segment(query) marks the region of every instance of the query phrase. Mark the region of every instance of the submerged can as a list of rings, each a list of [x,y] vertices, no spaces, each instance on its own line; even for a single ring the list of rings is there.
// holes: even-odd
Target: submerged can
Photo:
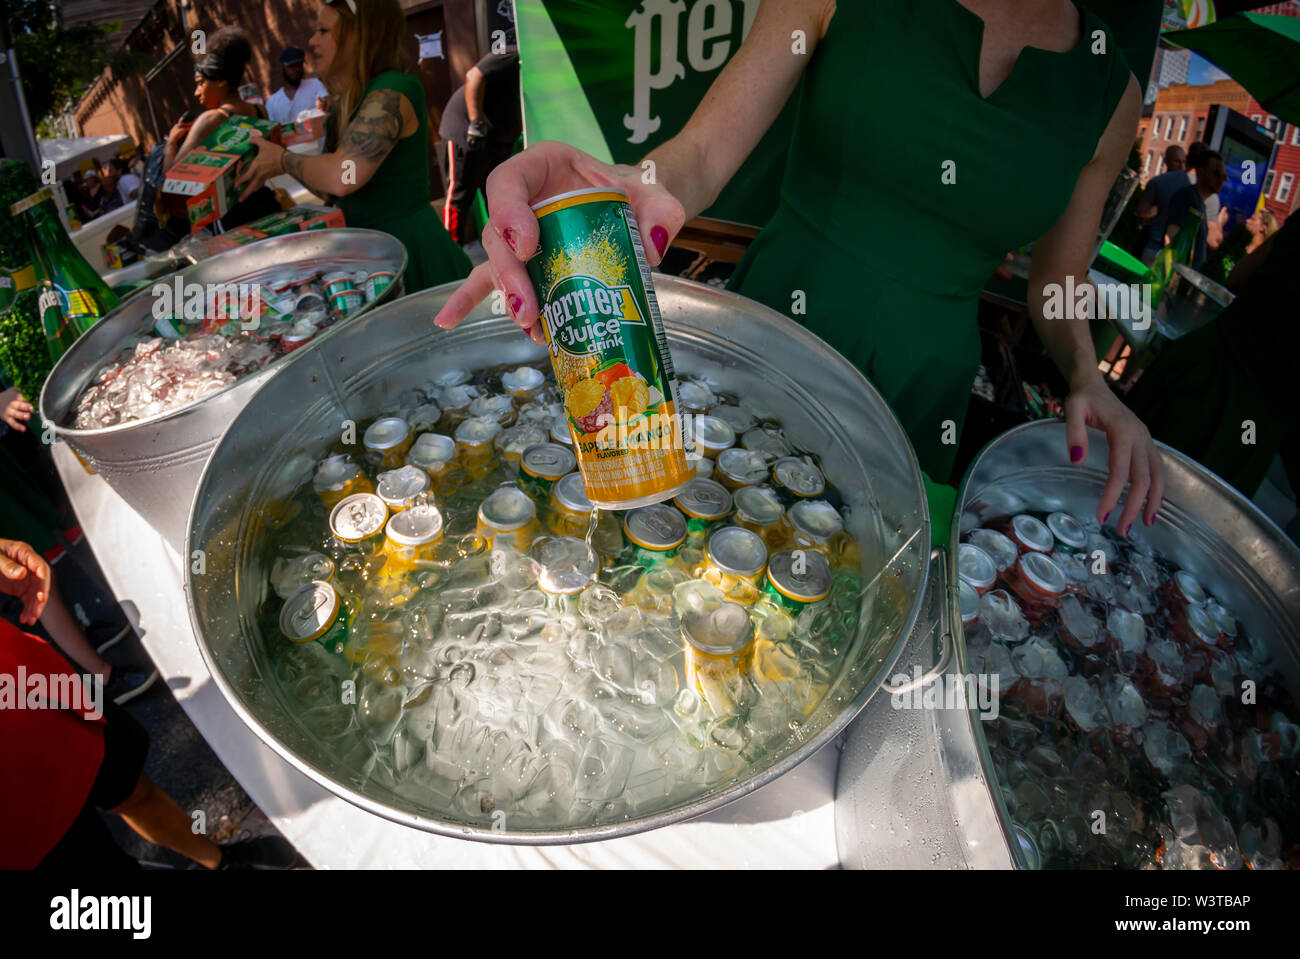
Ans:
[[[679,510],[668,504],[654,504],[628,512],[624,518],[623,529],[629,552],[627,559],[628,564],[642,566],[649,570],[664,566],[670,558],[676,555],[679,547],[685,542],[687,534],[686,520]]]
[[[518,487],[505,486],[498,489],[486,498],[479,506],[477,517],[477,532],[486,539],[490,547],[506,543],[519,552],[526,552],[539,531],[534,501]]]
[[[356,547],[373,552],[378,548],[382,540],[384,527],[389,515],[388,507],[380,497],[374,493],[364,492],[347,496],[334,506],[330,514],[329,522],[332,535],[337,542],[349,547]]]
[[[430,475],[418,466],[406,465],[380,474],[377,478],[375,491],[392,513],[404,510],[412,504],[417,496],[430,490]]]
[[[825,555],[815,550],[783,550],[772,555],[768,563],[764,591],[779,606],[791,612],[797,612],[809,605],[825,599],[830,594],[832,579],[830,567]]]
[[[683,616],[681,634],[684,641],[684,667],[687,683],[693,684],[709,709],[716,715],[726,714],[730,699],[726,687],[750,671],[750,661],[756,635],[747,609],[736,603],[724,602],[717,609],[706,612],[689,612]]]
[[[295,643],[321,642],[328,650],[340,652],[348,634],[348,620],[347,611],[333,585],[324,581],[313,581],[303,586],[286,601],[280,612],[280,629],[285,638]]]
[[[576,459],[571,448],[553,443],[544,442],[524,448],[520,462],[520,480],[522,485],[539,498],[546,498],[555,482],[572,472],[576,469]]]
[[[556,481],[551,488],[548,504],[550,508],[547,525],[556,535],[584,537],[591,521],[592,505],[587,496],[581,473],[575,470]]]
[[[442,538],[443,520],[441,513],[435,506],[421,505],[406,509],[392,516],[386,524],[383,550],[386,555],[385,573],[390,575],[412,571],[418,568],[419,564],[433,559],[435,549]]]
[[[363,443],[368,460],[387,470],[395,469],[404,464],[405,458],[413,442],[412,431],[404,418],[393,416],[378,418],[368,427],[363,435]]]
[[[610,188],[590,188],[553,196],[533,205],[539,228],[539,252],[527,264],[537,294],[543,327],[579,465],[592,503],[604,509],[629,509],[669,500],[692,478],[676,393],[673,369],[635,216],[624,192]]]
[[[341,500],[355,493],[364,492],[373,492],[373,486],[359,465],[351,461],[346,455],[338,454],[326,458],[320,462],[313,477],[313,487],[325,507],[332,510]]]
[[[719,589],[728,600],[746,605],[752,604],[758,597],[758,584],[764,572],[768,558],[766,545],[758,534],[741,526],[725,526],[713,532],[707,541],[706,554],[707,563],[703,577]]]

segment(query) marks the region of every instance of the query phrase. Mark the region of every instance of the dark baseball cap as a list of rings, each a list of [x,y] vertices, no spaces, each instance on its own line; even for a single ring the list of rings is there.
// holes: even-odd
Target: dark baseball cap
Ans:
[[[303,50],[295,46],[291,46],[284,49],[280,58],[282,65],[291,65],[297,63],[303,63],[305,58]]]

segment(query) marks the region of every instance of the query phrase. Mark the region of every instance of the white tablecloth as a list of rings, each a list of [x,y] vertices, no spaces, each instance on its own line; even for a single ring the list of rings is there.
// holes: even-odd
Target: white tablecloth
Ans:
[[[827,868],[837,867],[833,806],[838,750],[829,745],[786,775],[730,805],[698,819],[625,838],[564,846],[508,846],[441,837],[389,822],[341,800],[297,771],[257,738],[226,703],[204,665],[184,602],[180,555],[99,476],[87,474],[64,442],[55,446],[54,460],[88,539],[115,595],[131,611],[146,647],[175,698],[221,760],[279,830],[318,868],[416,867],[519,868]],[[177,496],[193,497],[191,488],[176,490]]]

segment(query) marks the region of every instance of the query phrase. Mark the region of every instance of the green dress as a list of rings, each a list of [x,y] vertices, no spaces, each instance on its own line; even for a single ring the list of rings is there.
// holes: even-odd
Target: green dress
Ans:
[[[472,265],[464,252],[452,239],[438,219],[428,201],[428,146],[429,132],[425,97],[419,78],[393,70],[381,74],[368,84],[365,94],[382,89],[395,89],[408,99],[418,118],[418,129],[414,134],[398,141],[368,183],[338,201],[348,226],[378,230],[391,234],[404,244],[408,258],[403,287],[408,294],[433,286],[466,277]]]
[[[944,439],[961,430],[980,357],[976,312],[981,289],[1007,252],[1042,235],[1060,218],[1129,81],[1130,70],[1107,31],[1104,53],[1093,54],[1094,31],[1107,29],[1086,11],[1080,43],[1065,53],[1025,47],[1008,78],[985,100],[978,91],[983,20],[953,0],[855,0],[840,4],[806,71],[778,209],[737,267],[729,287],[799,321],[854,363],[887,400],[912,441],[923,470],[940,483],[948,480],[958,446]]]

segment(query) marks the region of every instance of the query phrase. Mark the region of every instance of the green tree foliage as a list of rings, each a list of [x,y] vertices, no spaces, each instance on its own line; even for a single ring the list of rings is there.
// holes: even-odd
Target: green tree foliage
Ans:
[[[29,115],[34,125],[39,125],[49,114],[60,111],[66,103],[81,97],[106,66],[112,65],[118,56],[109,49],[108,39],[119,27],[119,23],[64,25],[58,3],[53,0],[5,0],[2,15],[7,16],[9,32],[18,56]]]

